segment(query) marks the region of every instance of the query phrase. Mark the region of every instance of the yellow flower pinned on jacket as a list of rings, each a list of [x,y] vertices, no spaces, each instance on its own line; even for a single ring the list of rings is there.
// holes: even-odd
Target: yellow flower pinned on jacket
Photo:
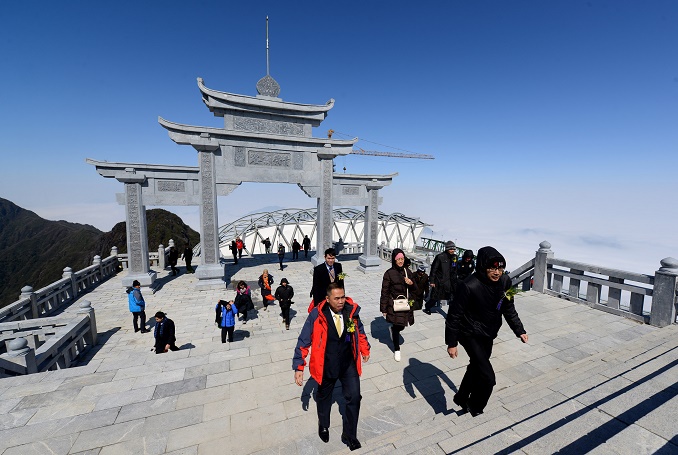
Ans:
[[[343,273],[343,272],[338,274],[338,279],[340,280],[344,280],[348,275],[347,273]]]
[[[357,320],[355,319],[349,319],[346,326],[346,330],[348,333],[352,333],[355,332],[357,323]]]

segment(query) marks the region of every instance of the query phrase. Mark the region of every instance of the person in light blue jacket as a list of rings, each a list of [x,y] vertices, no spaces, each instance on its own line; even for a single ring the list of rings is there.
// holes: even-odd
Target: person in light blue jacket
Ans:
[[[133,315],[133,324],[135,333],[140,331],[142,333],[146,333],[150,332],[146,328],[145,302],[140,289],[140,282],[134,279],[132,288],[128,289],[128,296],[129,310]],[[141,320],[141,329],[139,328],[138,321],[139,317]]]
[[[215,308],[216,314],[215,322],[221,329],[221,342],[226,344],[226,338],[228,334],[228,341],[233,343],[233,337],[236,317],[237,319],[238,310],[233,300],[227,302],[220,299]]]

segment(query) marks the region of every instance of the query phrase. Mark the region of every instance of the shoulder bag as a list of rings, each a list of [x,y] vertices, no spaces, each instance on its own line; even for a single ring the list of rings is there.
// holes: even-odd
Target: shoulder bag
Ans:
[[[409,291],[406,283],[405,285],[406,289],[406,296],[399,295],[393,299],[393,308],[394,312],[401,312],[410,311],[411,309],[409,305]],[[407,270],[405,267],[405,277],[407,277]]]

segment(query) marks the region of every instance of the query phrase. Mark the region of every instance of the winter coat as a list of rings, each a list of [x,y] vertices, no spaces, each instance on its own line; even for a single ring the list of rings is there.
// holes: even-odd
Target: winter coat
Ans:
[[[277,252],[279,258],[280,258],[284,257],[285,253],[285,248],[283,245],[279,245]]]
[[[421,271],[417,271],[413,273],[413,278],[410,278],[417,284],[417,291],[412,293],[415,303],[412,308],[415,310],[419,310],[422,308],[425,297],[429,287],[429,277],[425,272]]]
[[[311,243],[310,238],[306,237],[302,240],[304,250],[309,250],[311,245]]]
[[[235,298],[234,302],[241,313],[244,313],[255,308],[251,298],[251,290],[248,285],[244,290],[237,289]]]
[[[221,300],[215,307],[216,316],[215,322],[219,324],[219,327],[231,327],[235,326],[235,322],[238,309],[235,303],[230,304],[231,308],[227,309],[228,302]]]
[[[179,252],[175,249],[171,249],[168,256],[169,264],[172,265],[176,265],[178,261]]]
[[[235,256],[237,255],[237,249],[236,242],[234,241],[232,241],[230,247],[230,248],[234,257]]]
[[[507,298],[505,292],[511,288],[511,281],[508,275],[503,274],[497,282],[492,282],[487,276],[486,271],[492,258],[502,257],[493,247],[484,247],[478,251],[478,267],[475,273],[464,281],[459,283],[455,299],[450,305],[446,320],[445,339],[448,347],[456,347],[460,336],[486,337],[495,339],[502,324],[502,315],[516,336],[526,333],[515,308],[513,298]]]
[[[297,342],[293,359],[293,371],[303,371],[306,364],[306,358],[311,348],[311,356],[309,366],[310,374],[318,384],[322,383],[324,367],[325,353],[327,340],[328,322],[322,311],[327,302],[323,301],[315,308],[311,312],[305,322]],[[370,345],[365,334],[364,327],[359,317],[360,307],[348,296],[342,312],[344,316],[344,325],[349,321],[355,326],[355,331],[347,334],[353,346],[353,355],[356,365],[358,376],[362,374],[361,356],[367,356],[370,352]]]
[[[268,296],[272,294],[271,290],[265,288],[264,283],[263,275],[261,275],[258,280],[259,287],[261,288],[261,293],[262,297]],[[269,286],[272,286],[274,282],[272,274],[268,274],[268,282]]]
[[[449,255],[446,251],[436,255],[432,264],[430,277],[431,283],[435,284],[433,291],[436,300],[452,300],[457,282],[457,255]]]
[[[299,251],[301,248],[301,246],[298,241],[294,240],[292,244],[292,251]]]
[[[131,313],[145,311],[145,302],[141,293],[140,289],[135,288],[131,288],[128,292],[128,298],[129,310]]]
[[[279,304],[281,308],[285,307],[289,307],[293,302],[292,301],[294,294],[293,288],[289,284],[285,286],[281,285],[276,289],[275,294],[275,299],[278,300]]]
[[[173,321],[165,316],[162,321],[156,322],[154,332],[156,352],[160,347],[163,351],[166,345],[174,345],[176,341],[175,334],[175,325]]]
[[[395,262],[395,256],[403,250],[395,248],[392,253],[392,267],[385,272],[382,281],[380,304],[380,309],[381,313],[386,313],[386,320],[394,325],[405,326],[414,324],[414,314],[412,308],[409,311],[395,312],[393,308],[393,299],[397,298],[400,296],[413,299],[418,288],[414,279],[412,285],[406,286],[405,279],[406,273],[408,278],[413,279],[413,274],[408,268],[408,259],[402,268],[398,267]]]
[[[472,259],[470,261],[466,261],[463,259],[458,262],[457,261],[458,279],[460,282],[471,276],[475,269],[475,265]]]

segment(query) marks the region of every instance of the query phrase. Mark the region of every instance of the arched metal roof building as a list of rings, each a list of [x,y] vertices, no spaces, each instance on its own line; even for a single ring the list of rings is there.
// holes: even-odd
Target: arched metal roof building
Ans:
[[[238,236],[244,241],[246,253],[258,254],[266,252],[262,241],[268,237],[272,244],[272,252],[276,251],[277,244],[282,243],[289,252],[294,238],[301,242],[305,235],[310,236],[312,249],[315,249],[316,209],[284,209],[271,212],[249,214],[223,226],[219,230],[220,253],[225,257],[232,256],[229,248],[232,240]],[[379,228],[377,242],[384,243],[390,248],[400,247],[408,251],[412,250],[422,231],[428,225],[417,218],[409,217],[401,213],[386,214],[379,211],[378,216]],[[358,250],[362,250],[365,211],[349,208],[334,208],[333,213],[334,222],[333,231],[333,242],[338,242],[340,238],[346,246],[354,245]]]

